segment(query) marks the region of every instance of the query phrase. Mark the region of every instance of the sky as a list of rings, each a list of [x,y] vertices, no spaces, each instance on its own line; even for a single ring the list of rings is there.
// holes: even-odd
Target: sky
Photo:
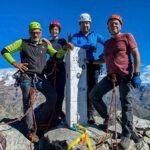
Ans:
[[[62,30],[59,36],[67,39],[67,32],[72,34],[78,32],[79,30],[78,20],[81,13],[90,13],[92,20],[91,29],[100,34],[106,39],[110,38],[109,32],[108,32],[106,23],[109,16],[116,13],[120,15],[123,19],[122,33],[132,33],[137,41],[139,50],[141,57],[141,71],[147,71],[146,69],[150,70],[150,36],[149,38],[150,32],[150,0],[63,0],[25,0],[27,1],[21,0],[13,0],[15,1],[7,0],[1,0],[0,9],[0,21],[1,19],[0,27],[0,51],[4,47],[21,38],[29,38],[28,30],[28,26],[31,21],[37,21],[41,23],[43,31],[42,37],[50,38],[49,29],[49,23],[53,20],[58,20],[62,26]],[[13,67],[5,61],[1,55],[0,58],[0,68],[8,68]],[[100,46],[98,46],[98,52],[96,56],[104,49]],[[19,60],[19,53],[12,56],[14,56],[16,60]]]

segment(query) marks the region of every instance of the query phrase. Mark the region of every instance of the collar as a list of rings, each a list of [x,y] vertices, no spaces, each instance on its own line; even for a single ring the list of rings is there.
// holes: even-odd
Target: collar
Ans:
[[[85,36],[85,34],[83,34],[83,33],[80,29],[79,34]],[[93,33],[95,32],[93,31],[89,31],[89,32],[88,36],[92,34]]]
[[[29,39],[29,43],[32,45],[37,46],[38,45],[42,45],[43,43],[42,39],[39,40],[39,43],[36,44],[31,41],[31,39]]]

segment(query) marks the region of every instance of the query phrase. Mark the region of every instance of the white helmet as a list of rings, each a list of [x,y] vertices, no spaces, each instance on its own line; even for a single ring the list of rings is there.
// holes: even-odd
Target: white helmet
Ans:
[[[82,21],[87,21],[91,22],[91,16],[87,13],[82,13],[79,18],[78,22],[80,23]]]

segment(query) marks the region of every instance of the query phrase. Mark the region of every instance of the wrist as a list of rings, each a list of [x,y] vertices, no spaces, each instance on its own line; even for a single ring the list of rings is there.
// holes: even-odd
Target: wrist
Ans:
[[[65,52],[66,51],[68,50],[68,46],[67,45],[63,45],[62,48]]]
[[[135,72],[134,71],[133,76],[140,76],[140,72]]]
[[[14,66],[16,62],[17,61],[14,61],[10,63],[13,65]]]

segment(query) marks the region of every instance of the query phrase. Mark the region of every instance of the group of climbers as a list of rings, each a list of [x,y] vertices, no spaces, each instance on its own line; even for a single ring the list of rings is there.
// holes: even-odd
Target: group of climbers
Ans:
[[[87,97],[88,119],[88,123],[94,123],[93,110],[92,104],[104,120],[104,126],[105,128],[109,118],[106,104],[102,101],[103,96],[109,91],[113,89],[112,80],[115,75],[115,86],[119,86],[120,98],[122,110],[122,138],[120,144],[120,148],[127,148],[132,137],[133,123],[133,115],[132,98],[131,87],[139,88],[141,84],[140,73],[140,57],[137,44],[132,34],[128,33],[124,34],[120,32],[123,24],[122,18],[119,15],[115,14],[109,17],[107,24],[108,30],[111,35],[111,38],[105,41],[102,35],[90,30],[92,20],[90,15],[87,12],[80,15],[78,22],[80,27],[80,31],[69,38],[69,43],[64,39],[59,38],[59,34],[61,30],[61,24],[57,21],[52,21],[49,26],[49,31],[52,37],[49,41],[41,39],[42,33],[42,29],[40,23],[36,22],[31,22],[29,25],[29,39],[20,39],[9,45],[4,48],[1,53],[8,62],[21,71],[20,85],[23,96],[23,106],[24,114],[29,109],[32,104],[31,99],[31,88],[35,89],[41,92],[46,97],[46,101],[42,105],[40,112],[39,124],[46,123],[52,114],[59,123],[65,116],[62,110],[62,107],[64,96],[66,76],[64,56],[69,49],[73,50],[74,46],[80,47],[86,50],[86,57],[85,61],[87,66]],[[24,121],[28,130],[28,136],[34,138],[33,142],[38,141],[38,137],[35,133],[32,112],[31,110],[24,119]],[[101,63],[106,63],[107,76],[96,84],[95,76],[95,72],[99,71]],[[97,51],[97,46],[98,42],[104,46],[103,53],[99,57],[96,61],[93,54]],[[17,62],[12,56],[11,54],[17,51],[20,51],[21,63]],[[50,55],[49,59],[46,62],[46,54]],[[131,54],[133,57],[133,62],[132,64]]]

